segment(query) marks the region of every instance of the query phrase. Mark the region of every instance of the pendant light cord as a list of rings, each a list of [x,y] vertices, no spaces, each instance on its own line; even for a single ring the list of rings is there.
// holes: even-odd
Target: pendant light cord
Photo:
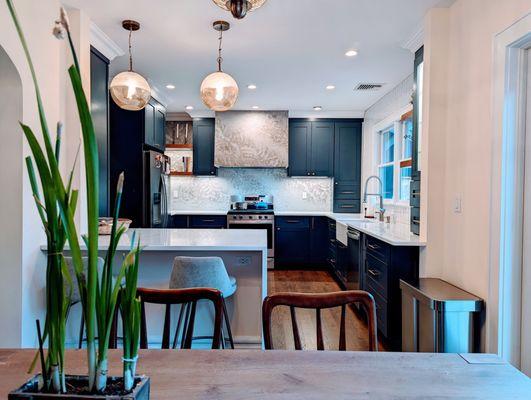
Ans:
[[[132,27],[130,27],[129,32],[129,40],[128,44],[129,56],[129,71],[130,71],[134,70],[132,68],[133,64],[132,59],[131,40],[132,36]]]
[[[222,50],[222,46],[223,30],[220,30],[220,35],[218,41],[219,39],[218,56],[217,60],[218,64],[218,72],[222,72],[221,66],[223,61],[223,59],[221,55]]]

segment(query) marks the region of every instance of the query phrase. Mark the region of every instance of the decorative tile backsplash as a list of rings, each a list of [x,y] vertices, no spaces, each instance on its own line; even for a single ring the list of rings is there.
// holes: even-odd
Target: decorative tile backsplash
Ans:
[[[282,169],[220,168],[218,177],[171,177],[171,199],[172,211],[227,211],[230,205],[230,196],[234,194],[248,195],[259,194],[269,194],[274,196],[275,209],[279,211],[332,211],[332,178],[288,178],[286,169]]]
[[[229,111],[216,114],[215,133],[215,165],[222,167],[247,167],[258,168],[262,167],[279,168],[288,166],[288,111]]]

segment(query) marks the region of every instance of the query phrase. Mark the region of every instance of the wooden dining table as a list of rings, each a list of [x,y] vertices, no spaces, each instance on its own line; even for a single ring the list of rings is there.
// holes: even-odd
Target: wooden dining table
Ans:
[[[487,354],[442,354],[420,353],[308,351],[210,350],[145,350],[140,353],[138,373],[149,375],[151,382],[151,399],[161,400],[192,399],[267,399],[300,400],[323,399],[327,400],[352,399],[531,399],[531,380],[519,371],[496,356]],[[35,350],[7,350],[0,350],[0,399],[6,399],[9,392],[17,387],[31,376],[26,372]],[[86,373],[86,352],[82,350],[68,350],[66,356],[68,373],[77,374]],[[119,375],[121,371],[121,350],[111,350],[109,355],[110,361],[110,374]]]

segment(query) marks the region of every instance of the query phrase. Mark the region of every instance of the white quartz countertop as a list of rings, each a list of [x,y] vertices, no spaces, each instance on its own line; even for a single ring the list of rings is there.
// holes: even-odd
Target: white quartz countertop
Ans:
[[[213,211],[184,211],[178,210],[180,211],[173,211],[169,214],[173,216],[178,215],[217,215],[227,215],[227,211],[219,211],[221,210]]]
[[[339,223],[342,223],[394,246],[417,246],[422,247],[426,245],[426,242],[420,240],[420,237],[411,233],[409,226],[402,224],[390,224],[384,223],[371,219],[364,219],[363,214],[336,213],[323,211],[279,211],[275,210],[275,216],[321,216],[330,218]],[[225,215],[227,212],[219,211],[179,211],[171,214],[174,215]],[[246,232],[252,232],[252,229]]]
[[[267,252],[267,235],[265,230],[217,229],[129,229],[122,237],[118,245],[118,250],[125,251],[129,250],[133,233],[136,231],[136,237],[140,239],[140,243],[143,251],[262,251]],[[100,235],[99,240],[99,250],[104,251],[108,249],[110,237],[106,236]],[[82,241],[82,249],[87,249]],[[47,246],[43,246],[44,251]]]

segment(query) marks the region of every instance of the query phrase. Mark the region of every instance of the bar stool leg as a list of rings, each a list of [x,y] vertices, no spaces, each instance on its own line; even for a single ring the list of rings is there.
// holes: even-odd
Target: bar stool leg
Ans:
[[[190,314],[190,303],[186,303],[186,308],[184,322],[181,338],[181,349],[184,349],[184,345],[189,322]]]
[[[233,348],[234,350],[234,345],[233,338],[232,334],[226,306],[225,300],[223,297],[222,301],[223,305],[223,313],[226,327],[230,344],[232,350]]]
[[[176,349],[177,344],[178,336],[182,322],[186,303],[184,303],[179,306],[181,306],[180,309],[179,316],[174,337],[173,342],[172,348],[175,349]]]

